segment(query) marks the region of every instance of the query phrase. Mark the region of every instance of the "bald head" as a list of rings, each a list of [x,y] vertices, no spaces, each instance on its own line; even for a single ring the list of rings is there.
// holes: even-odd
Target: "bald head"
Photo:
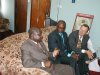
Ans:
[[[34,28],[30,28],[29,33],[29,37],[32,41],[33,40],[37,42],[41,40],[42,40],[42,31],[38,28],[32,27]]]

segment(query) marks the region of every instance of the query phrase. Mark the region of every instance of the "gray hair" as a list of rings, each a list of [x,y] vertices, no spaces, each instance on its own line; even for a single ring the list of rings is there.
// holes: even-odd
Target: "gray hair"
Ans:
[[[39,28],[33,27],[29,29],[29,38],[31,38],[31,35],[35,33],[40,33],[41,31]]]

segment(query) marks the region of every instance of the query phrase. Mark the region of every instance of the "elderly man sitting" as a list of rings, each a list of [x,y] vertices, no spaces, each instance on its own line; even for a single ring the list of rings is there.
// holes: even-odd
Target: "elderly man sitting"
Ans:
[[[32,68],[36,67],[34,68],[39,68],[44,70],[48,72],[52,75],[75,75],[74,71],[73,70],[70,66],[66,65],[58,64],[52,64],[51,60],[55,60],[57,56],[59,53],[59,51],[58,50],[54,50],[52,53],[47,51],[45,46],[43,42],[42,41],[42,33],[40,29],[36,28],[31,28],[29,31],[29,39],[24,42],[21,48],[22,52],[22,63],[24,67],[28,68]]]

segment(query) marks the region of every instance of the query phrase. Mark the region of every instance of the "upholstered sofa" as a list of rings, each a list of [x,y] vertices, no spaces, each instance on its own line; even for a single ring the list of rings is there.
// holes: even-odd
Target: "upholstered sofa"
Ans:
[[[21,52],[20,48],[23,42],[28,39],[28,33],[26,32],[22,33],[20,33],[10,36],[6,38],[1,41],[0,42],[0,73],[2,73],[2,75],[51,75],[43,70],[36,68],[24,68],[22,64],[21,57]],[[43,28],[41,29],[43,34],[43,41],[46,46],[47,48],[48,46],[47,41],[48,41],[47,37],[49,33],[55,29],[57,27],[53,26],[48,26],[50,27]]]

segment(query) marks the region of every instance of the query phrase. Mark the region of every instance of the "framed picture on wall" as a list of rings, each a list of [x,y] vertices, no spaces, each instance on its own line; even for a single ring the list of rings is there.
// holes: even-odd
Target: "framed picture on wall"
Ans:
[[[76,16],[74,24],[72,31],[79,30],[80,26],[84,24],[86,24],[91,28],[92,23],[93,21],[94,15],[85,14],[81,13],[77,13]]]

